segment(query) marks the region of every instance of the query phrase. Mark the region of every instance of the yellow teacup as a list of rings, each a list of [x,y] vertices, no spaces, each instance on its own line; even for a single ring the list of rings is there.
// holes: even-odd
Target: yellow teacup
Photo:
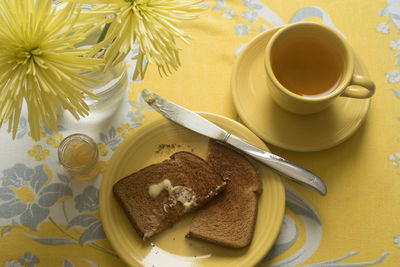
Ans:
[[[330,28],[322,24],[311,22],[300,22],[294,24],[290,24],[277,31],[270,40],[265,50],[265,56],[264,60],[267,77],[268,88],[273,99],[283,108],[291,112],[299,114],[309,114],[321,111],[329,105],[336,97],[369,98],[375,93],[375,85],[369,78],[354,74],[354,57],[351,47],[342,36]]]

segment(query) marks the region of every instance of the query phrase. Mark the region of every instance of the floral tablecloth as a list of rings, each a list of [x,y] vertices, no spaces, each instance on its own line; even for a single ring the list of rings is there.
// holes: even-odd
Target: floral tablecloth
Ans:
[[[234,61],[243,46],[259,33],[276,26],[303,20],[319,21],[339,30],[363,59],[377,88],[365,123],[350,139],[335,147],[324,151],[308,153],[293,152],[270,146],[272,151],[312,170],[324,179],[328,188],[328,195],[323,197],[292,182],[285,182],[287,207],[280,235],[270,253],[260,262],[260,266],[362,266],[367,265],[400,266],[400,54],[400,0],[317,0],[301,1],[253,0],[233,1],[215,0],[202,3],[208,8],[198,19],[181,25],[192,37],[191,46],[181,45],[181,68],[170,76],[161,78],[155,67],[150,66],[144,81],[132,81],[121,106],[113,113],[94,113],[86,119],[76,122],[66,114],[60,125],[58,134],[43,130],[40,142],[32,142],[24,113],[15,141],[4,126],[0,132],[0,266],[125,266],[107,241],[99,215],[99,190],[101,175],[93,181],[80,182],[70,178],[58,164],[56,151],[61,139],[72,133],[83,132],[93,137],[99,145],[102,172],[106,167],[106,163],[123,139],[152,119],[154,113],[137,94],[144,88],[149,88],[179,104],[194,110],[211,112],[238,120],[231,96],[230,85],[231,72]],[[128,66],[131,72],[135,63],[129,60]]]

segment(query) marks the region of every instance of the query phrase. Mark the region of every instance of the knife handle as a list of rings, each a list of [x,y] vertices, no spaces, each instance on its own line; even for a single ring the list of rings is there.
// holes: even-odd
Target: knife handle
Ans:
[[[254,146],[242,139],[232,134],[228,133],[224,140],[225,143],[229,144],[234,147],[243,152],[254,159],[267,166],[286,176],[292,180],[298,183],[306,186],[314,190],[322,195],[326,195],[327,191],[327,188],[324,182],[317,176],[311,172],[287,160],[276,155],[263,150],[258,148]]]

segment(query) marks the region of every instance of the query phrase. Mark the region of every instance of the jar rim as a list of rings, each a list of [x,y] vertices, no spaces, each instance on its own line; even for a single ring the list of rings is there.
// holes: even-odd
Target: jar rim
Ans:
[[[58,159],[61,165],[68,170],[73,171],[79,171],[94,167],[98,160],[99,154],[98,148],[97,145],[93,139],[87,135],[82,133],[76,133],[68,136],[63,139],[60,144],[58,148]],[[69,165],[65,162],[64,155],[65,150],[70,142],[77,139],[80,139],[84,141],[90,145],[93,150],[92,157],[84,164],[80,166],[73,166]]]

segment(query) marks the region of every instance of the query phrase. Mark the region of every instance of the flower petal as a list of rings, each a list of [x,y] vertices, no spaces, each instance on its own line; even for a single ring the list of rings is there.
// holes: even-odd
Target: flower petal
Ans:
[[[54,184],[51,184],[46,187],[40,192],[39,197],[38,204],[42,207],[46,207],[48,208],[52,206],[60,199],[65,196],[72,196],[72,191],[70,187],[64,184],[58,183]]]
[[[50,212],[48,208],[43,208],[38,205],[35,203],[23,213],[20,218],[20,222],[28,227],[33,230],[37,230],[38,225],[45,220],[48,216]]]
[[[27,206],[27,204],[23,203],[18,199],[17,200],[16,198],[9,201],[0,203],[0,218],[4,218],[8,219],[12,218],[21,214],[26,210]]]

